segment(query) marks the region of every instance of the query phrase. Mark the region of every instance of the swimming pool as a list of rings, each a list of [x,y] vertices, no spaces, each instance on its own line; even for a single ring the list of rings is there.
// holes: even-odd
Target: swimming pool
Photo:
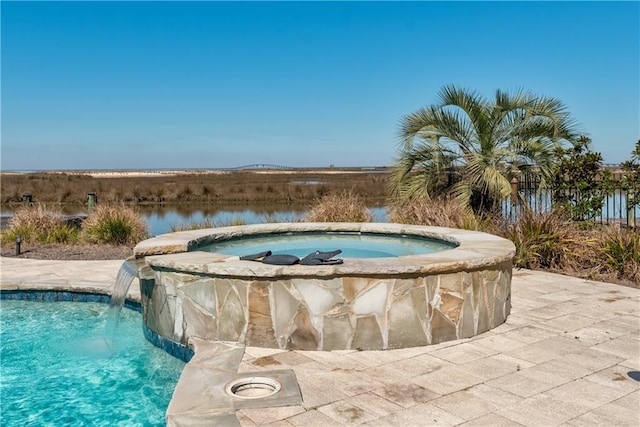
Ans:
[[[120,316],[115,342],[105,338],[105,329],[108,318],[108,305],[98,303],[42,302],[3,300],[1,304],[0,333],[2,344],[2,361],[0,373],[1,426],[41,425],[142,426],[165,425],[165,412],[185,363],[150,344],[143,336],[140,314],[131,310],[123,310]]]

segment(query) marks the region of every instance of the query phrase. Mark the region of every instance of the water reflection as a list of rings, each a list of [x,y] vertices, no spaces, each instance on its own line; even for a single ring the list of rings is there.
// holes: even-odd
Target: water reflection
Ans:
[[[221,206],[207,205],[203,206],[191,205],[157,205],[140,207],[140,211],[148,224],[150,234],[154,236],[172,231],[181,226],[187,226],[191,224],[200,224],[207,221],[217,226],[223,226],[238,222],[246,224],[252,224],[274,222],[295,222],[303,220],[309,209],[308,205],[287,205],[283,206],[257,205],[243,205]],[[387,222],[387,208],[383,206],[369,206],[374,222]]]
[[[193,224],[200,224],[207,221],[217,226],[223,226],[237,222],[248,224],[275,222],[291,222],[302,221],[309,210],[309,206],[304,204],[272,205],[239,204],[231,205],[216,205],[178,204],[176,205],[148,205],[135,207],[147,222],[149,229],[149,233],[153,236],[170,232],[181,226],[187,226]],[[374,222],[387,222],[387,209],[383,206],[369,206]],[[80,207],[66,207],[60,206],[55,209],[64,215],[87,215],[87,210]],[[10,218],[15,210],[3,209],[1,213],[3,226],[8,226]]]

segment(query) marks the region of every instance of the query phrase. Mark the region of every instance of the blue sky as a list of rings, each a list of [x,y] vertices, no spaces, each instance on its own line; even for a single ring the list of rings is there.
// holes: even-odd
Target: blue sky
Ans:
[[[496,89],[513,90],[521,88],[562,100],[608,164],[627,159],[640,135],[640,2],[68,2],[1,2],[2,65],[2,127],[1,166],[3,170],[64,169],[214,168],[260,163],[294,166],[375,166],[392,164],[396,153],[398,124],[400,117],[434,101],[441,86],[452,83],[476,90],[490,98]]]

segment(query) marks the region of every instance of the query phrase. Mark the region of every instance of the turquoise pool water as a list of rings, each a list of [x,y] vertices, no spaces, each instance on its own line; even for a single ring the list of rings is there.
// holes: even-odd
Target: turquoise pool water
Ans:
[[[197,249],[201,250],[239,256],[248,255],[270,250],[275,254],[288,254],[303,257],[315,251],[328,251],[341,249],[342,253],[337,257],[354,258],[368,258],[391,257],[424,254],[455,248],[455,244],[439,240],[401,235],[392,235],[349,233],[317,233],[289,233],[242,237],[205,246]]]
[[[165,425],[165,412],[185,363],[148,343],[143,335],[140,314],[129,309],[122,309],[114,341],[105,339],[105,330],[108,318],[108,305],[94,303],[12,301],[2,299],[0,322],[1,355],[0,380],[0,426],[156,426]]]

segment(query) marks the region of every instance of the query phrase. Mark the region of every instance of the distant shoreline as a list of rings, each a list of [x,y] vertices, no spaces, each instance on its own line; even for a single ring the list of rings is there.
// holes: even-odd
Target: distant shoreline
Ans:
[[[337,173],[385,173],[389,171],[389,166],[336,167],[313,168],[309,167],[291,167],[271,165],[249,165],[233,168],[189,169],[103,169],[81,170],[16,170],[0,171],[4,175],[46,174],[59,175],[75,175],[88,176],[100,178],[107,178],[171,176],[196,175],[219,174],[223,174],[235,172],[249,172],[267,174],[277,173],[282,174],[309,173],[309,172],[326,174]]]
[[[1,205],[6,206],[22,204],[26,199],[36,203],[75,205],[86,204],[89,193],[96,193],[100,203],[160,204],[167,203],[185,204],[190,203],[218,204],[237,203],[309,203],[329,193],[354,192],[367,201],[387,199],[388,178],[393,170],[388,167],[289,169],[271,169],[264,167],[252,169],[211,169],[191,170],[187,169],[157,170],[105,170],[18,172],[1,172],[2,184]]]

